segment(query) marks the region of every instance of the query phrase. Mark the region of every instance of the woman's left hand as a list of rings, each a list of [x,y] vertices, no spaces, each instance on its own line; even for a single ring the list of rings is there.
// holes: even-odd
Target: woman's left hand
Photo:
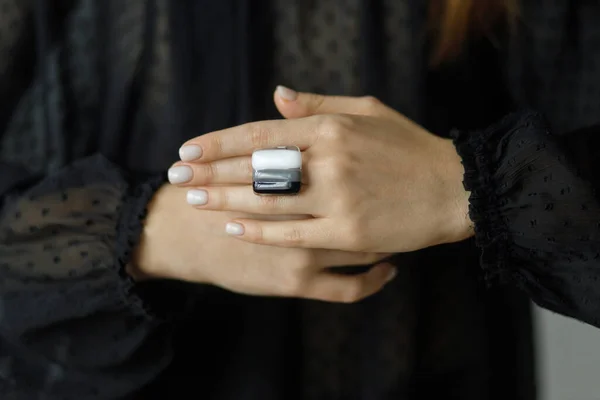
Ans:
[[[464,169],[452,142],[431,134],[410,120],[371,97],[356,98],[323,96],[296,92],[280,87],[275,94],[275,103],[286,120],[262,121],[210,133],[190,140],[179,150],[182,160],[169,170],[170,183],[189,187],[188,202],[201,209],[237,211],[258,214],[304,214],[314,218],[278,222],[247,219],[231,221],[226,228],[229,233],[245,241],[278,246],[321,248],[376,252],[407,252],[442,243],[459,241],[472,235],[468,214],[468,195],[462,184]],[[251,153],[258,148],[296,145],[302,150],[304,183],[301,192],[295,196],[257,196],[252,189]]]

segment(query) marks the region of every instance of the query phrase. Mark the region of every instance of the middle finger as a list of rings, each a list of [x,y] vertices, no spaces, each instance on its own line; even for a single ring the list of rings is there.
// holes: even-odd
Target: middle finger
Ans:
[[[217,184],[251,184],[253,175],[252,160],[251,156],[241,156],[204,163],[193,163],[177,162],[169,169],[168,173],[169,183],[183,187],[194,186],[203,186]],[[307,172],[303,171],[302,180],[302,184],[307,184],[306,173]],[[307,155],[303,152],[303,164],[307,164]]]

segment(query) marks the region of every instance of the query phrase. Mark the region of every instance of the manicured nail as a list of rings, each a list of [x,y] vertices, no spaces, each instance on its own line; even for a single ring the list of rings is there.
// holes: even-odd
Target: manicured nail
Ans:
[[[226,233],[230,235],[239,236],[243,234],[244,234],[244,226],[238,223],[227,223],[226,228]]]
[[[189,190],[186,195],[187,203],[191,205],[204,205],[207,203],[208,199],[208,195],[206,191],[204,190]]]
[[[193,174],[192,169],[188,166],[178,166],[168,169],[168,179],[171,184],[180,184],[185,183],[191,180]]]
[[[198,159],[202,156],[203,152],[201,147],[196,145],[185,145],[187,146],[182,146],[179,150],[179,155],[181,160],[185,162],[190,161],[192,161]]]
[[[397,273],[397,269],[395,268],[393,268],[388,274],[388,276],[386,278],[386,283],[391,281],[396,277]]]
[[[276,89],[277,94],[283,99],[289,101],[295,101],[297,98],[298,94],[295,90],[279,85]]]

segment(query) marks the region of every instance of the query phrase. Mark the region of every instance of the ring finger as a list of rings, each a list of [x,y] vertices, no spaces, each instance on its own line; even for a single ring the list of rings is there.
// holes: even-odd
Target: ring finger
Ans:
[[[310,186],[303,186],[302,190],[299,195],[293,196],[262,196],[256,195],[250,185],[243,185],[239,186],[213,186],[190,189],[187,193],[187,203],[202,209],[225,211],[235,211],[254,214],[302,214],[319,215],[318,203],[320,204]]]
[[[215,184],[248,184],[252,183],[252,166],[250,157],[236,157],[207,163],[191,163],[177,162],[169,169],[168,173],[169,183],[180,186],[201,186]]]

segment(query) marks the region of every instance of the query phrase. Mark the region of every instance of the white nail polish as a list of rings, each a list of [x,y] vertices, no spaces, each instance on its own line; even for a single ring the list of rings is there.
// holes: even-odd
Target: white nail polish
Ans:
[[[204,190],[189,190],[186,195],[187,203],[191,205],[204,205],[207,203],[208,199],[208,195],[206,191]]]
[[[276,91],[279,96],[285,100],[290,101],[294,101],[298,98],[298,93],[294,90],[284,86],[281,85],[277,86]]]
[[[171,184],[180,184],[185,183],[191,180],[193,174],[192,169],[188,166],[178,166],[168,169],[168,179]]]
[[[239,236],[243,234],[244,232],[244,228],[241,224],[237,223],[228,223],[226,226],[226,233],[230,235]]]
[[[181,160],[185,162],[190,161],[196,160],[202,156],[203,152],[201,147],[196,145],[185,145],[187,146],[182,146],[179,150],[179,155]]]

